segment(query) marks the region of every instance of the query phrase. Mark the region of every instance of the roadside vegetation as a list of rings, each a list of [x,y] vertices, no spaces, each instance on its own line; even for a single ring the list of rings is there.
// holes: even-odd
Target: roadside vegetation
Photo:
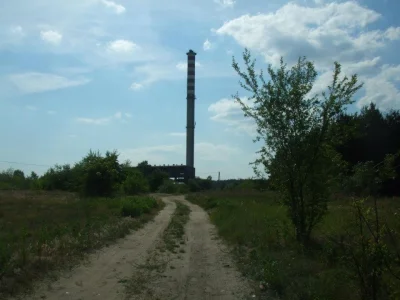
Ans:
[[[362,109],[360,113],[348,114],[345,109],[354,102],[353,97],[361,86],[356,75],[343,76],[339,62],[334,64],[331,84],[321,94],[314,93],[313,88],[317,74],[313,63],[301,57],[290,69],[283,61],[277,71],[268,66],[269,81],[265,80],[263,72],[258,73],[248,50],[243,53],[244,69],[233,59],[233,67],[241,79],[241,85],[246,91],[246,97],[233,96],[246,116],[254,120],[257,130],[256,142],[261,142],[259,157],[253,164],[257,180],[242,181],[229,188],[225,187],[218,191],[189,194],[189,200],[207,209],[221,236],[230,243],[243,273],[259,281],[261,295],[268,290],[282,299],[358,299],[366,300],[400,299],[400,249],[398,243],[400,228],[400,138],[400,112],[394,110],[382,113],[372,104]]]
[[[59,266],[67,266],[84,254],[124,235],[152,216],[163,205],[147,194],[151,193],[188,194],[188,198],[208,211],[221,236],[230,243],[243,273],[260,281],[260,292],[271,291],[282,299],[346,299],[379,300],[400,299],[400,141],[400,110],[380,111],[373,102],[355,113],[348,113],[347,108],[352,105],[362,85],[355,74],[343,74],[340,63],[334,62],[331,81],[324,91],[317,93],[315,87],[317,73],[313,63],[302,57],[290,68],[282,61],[277,70],[268,65],[266,79],[263,72],[257,72],[249,51],[245,49],[242,67],[234,58],[233,67],[239,76],[246,95],[234,94],[233,98],[240,106],[245,116],[253,120],[256,126],[254,142],[260,143],[258,158],[252,163],[256,177],[251,179],[221,180],[194,178],[186,184],[175,184],[166,174],[144,161],[135,166],[129,161],[119,162],[117,151],[102,153],[91,151],[75,165],[56,165],[40,176],[33,172],[26,176],[23,171],[11,169],[0,172],[0,296],[14,293],[30,285],[31,280]],[[165,236],[168,250],[174,251],[181,236],[189,211],[178,202],[176,212]]]
[[[0,205],[1,209],[0,228],[0,298],[28,290],[37,279],[50,275],[56,275],[60,269],[72,266],[92,251],[123,237],[133,229],[137,229],[154,216],[163,206],[162,202],[154,198],[142,196],[130,196],[110,198],[79,198],[75,194],[64,192],[17,191],[13,192],[0,192]]]
[[[189,219],[190,208],[186,205],[177,200],[176,202],[177,207],[167,228],[163,235],[164,245],[160,248],[162,252],[165,249],[173,253],[177,252],[178,248],[185,244],[184,236],[185,232],[185,226]]]
[[[82,160],[73,166],[68,165],[51,167],[44,175],[39,176],[33,172],[27,177],[21,170],[7,170],[0,173],[0,298],[29,290],[35,281],[43,276],[54,275],[62,268],[72,266],[90,252],[108,244],[136,229],[149,220],[163,207],[163,203],[153,197],[145,196],[149,192],[158,189],[167,179],[167,175],[157,170],[152,171],[146,178],[138,168],[132,167],[129,162],[119,163],[117,152],[108,152],[104,155],[91,151]]]

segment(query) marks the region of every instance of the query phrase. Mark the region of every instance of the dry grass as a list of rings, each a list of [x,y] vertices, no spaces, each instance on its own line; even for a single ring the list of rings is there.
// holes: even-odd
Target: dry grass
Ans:
[[[35,280],[50,274],[65,267],[71,267],[88,253],[120,238],[129,233],[131,229],[138,228],[153,217],[162,206],[161,202],[148,214],[144,214],[136,218],[121,218],[121,207],[126,198],[110,198],[80,199],[71,193],[59,192],[24,191],[0,191],[0,298],[29,290]]]
[[[309,250],[302,249],[295,241],[294,230],[287,216],[285,207],[278,203],[276,194],[269,192],[265,193],[257,192],[211,192],[199,194],[191,194],[188,199],[208,210],[212,221],[217,227],[220,235],[233,246],[235,255],[241,270],[246,275],[261,282],[276,294],[281,299],[299,300],[324,299],[358,299],[358,283],[354,274],[345,263],[341,263],[341,254],[329,240],[345,233],[351,222],[351,215],[349,199],[343,199],[330,202],[328,214],[315,230],[313,236],[313,243]],[[380,199],[379,203],[381,216],[390,226],[400,232],[400,198]],[[396,289],[400,292],[400,283]]]

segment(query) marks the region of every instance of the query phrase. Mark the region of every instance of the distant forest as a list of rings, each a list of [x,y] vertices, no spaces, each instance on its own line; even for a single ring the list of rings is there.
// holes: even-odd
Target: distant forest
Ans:
[[[28,175],[20,170],[9,169],[0,172],[0,189],[29,189],[77,191],[90,190],[90,194],[109,195],[118,190],[124,189],[136,192],[156,191],[159,187],[163,186],[163,180],[168,180],[167,175],[159,172],[149,175],[146,166],[147,162],[143,162],[134,167],[126,163],[119,163],[117,154],[109,151],[104,158],[99,153],[91,152],[82,161],[72,166],[68,165],[58,165],[50,169],[42,176],[38,176],[33,172]],[[343,178],[350,176],[354,167],[359,162],[371,162],[376,165],[382,163],[386,155],[400,153],[400,110],[392,110],[385,112],[380,111],[375,104],[371,104],[362,108],[359,112],[352,114],[343,114],[336,120],[338,130],[342,130],[343,142],[337,149],[347,164],[344,171]],[[211,189],[250,189],[265,190],[270,188],[268,179],[238,179],[215,181],[209,175],[208,179],[197,178],[188,184],[187,189],[178,189],[182,191],[193,191]],[[383,196],[400,196],[400,160],[397,156],[395,163],[397,176],[383,183],[379,194]],[[168,189],[172,190],[171,181],[167,183]],[[102,190],[96,187],[101,184]]]

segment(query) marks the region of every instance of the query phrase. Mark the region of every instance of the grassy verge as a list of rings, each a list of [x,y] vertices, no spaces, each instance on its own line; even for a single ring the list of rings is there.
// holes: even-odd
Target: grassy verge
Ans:
[[[184,228],[186,224],[189,219],[190,209],[187,205],[185,205],[180,202],[176,202],[177,204],[176,210],[167,228],[163,235],[163,240],[165,247],[165,249],[171,252],[176,253],[177,249],[178,248],[185,243],[184,238],[184,232],[185,234]]]
[[[313,246],[305,252],[295,241],[294,230],[286,214],[286,208],[279,204],[276,194],[270,193],[249,192],[245,193],[210,192],[201,194],[193,194],[186,197],[192,202],[201,206],[207,210],[213,223],[217,226],[220,236],[233,246],[235,256],[239,266],[244,275],[261,282],[268,289],[272,291],[281,299],[301,300],[316,299],[357,299],[359,292],[357,279],[345,263],[342,263],[340,253],[330,239],[341,236],[351,224],[351,217],[349,203],[344,200],[330,202],[329,207],[329,213],[315,231],[313,237]],[[400,221],[397,217],[400,213],[400,199],[380,199],[381,216],[396,230],[400,230]],[[400,293],[400,285],[396,288]]]
[[[48,192],[16,191],[16,192],[0,192],[0,298],[13,295],[30,289],[34,281],[44,276],[55,275],[60,268],[71,267],[88,253],[112,242],[128,234],[130,230],[138,228],[151,219],[163,206],[162,202],[150,197],[139,197],[80,199],[73,194],[57,192]],[[122,216],[133,216],[133,218]]]

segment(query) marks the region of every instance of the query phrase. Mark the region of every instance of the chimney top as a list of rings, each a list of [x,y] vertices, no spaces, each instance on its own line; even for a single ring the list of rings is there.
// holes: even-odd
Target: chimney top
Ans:
[[[194,56],[197,54],[192,50],[190,49],[188,53],[186,54],[189,56]]]

